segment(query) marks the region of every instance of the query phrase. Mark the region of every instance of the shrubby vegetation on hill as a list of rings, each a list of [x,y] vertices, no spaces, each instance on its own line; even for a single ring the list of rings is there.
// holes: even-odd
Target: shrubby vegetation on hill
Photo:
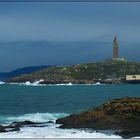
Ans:
[[[92,83],[99,80],[104,81],[108,79],[117,80],[119,79],[121,75],[136,74],[140,74],[140,63],[130,62],[109,61],[105,61],[105,62],[92,63],[84,64],[80,64],[72,66],[66,67],[63,66],[51,67],[29,74],[26,74],[12,78],[13,79],[8,80],[8,82],[24,82],[28,81],[33,82],[40,79],[44,79],[45,81],[42,83],[70,83],[68,82],[75,83]]]

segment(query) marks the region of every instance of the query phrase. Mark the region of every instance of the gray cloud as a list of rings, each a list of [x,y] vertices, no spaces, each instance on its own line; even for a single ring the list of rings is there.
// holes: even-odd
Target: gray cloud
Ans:
[[[1,3],[0,8],[0,71],[8,71],[15,68],[20,67],[32,65],[40,65],[44,64],[49,65],[70,65],[80,63],[100,61],[107,59],[112,57],[112,41],[115,34],[118,36],[120,47],[120,56],[125,57],[129,60],[140,61],[139,55],[140,53],[139,44],[140,46],[140,20],[139,16],[140,14],[139,3],[21,3],[23,4],[15,3]]]

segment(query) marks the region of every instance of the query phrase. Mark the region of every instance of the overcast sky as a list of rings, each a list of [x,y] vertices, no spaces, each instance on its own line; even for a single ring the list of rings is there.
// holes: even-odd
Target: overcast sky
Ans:
[[[118,36],[120,47],[121,52],[120,53],[122,57],[125,57],[129,60],[140,61],[139,55],[140,53],[140,3],[126,2],[113,2],[111,3],[107,2],[101,3],[91,2],[64,2],[66,3],[58,2],[59,3],[53,2],[52,3],[46,2],[42,3],[36,2],[30,2],[26,3],[20,2],[18,3],[14,2],[12,3],[8,2],[6,3],[0,2],[0,67],[0,71],[8,71],[16,68],[21,67],[32,65],[40,65],[44,64],[49,65],[69,65],[78,63],[82,63],[96,61],[100,61],[112,57],[112,41],[115,34]],[[92,55],[91,50],[93,53]]]

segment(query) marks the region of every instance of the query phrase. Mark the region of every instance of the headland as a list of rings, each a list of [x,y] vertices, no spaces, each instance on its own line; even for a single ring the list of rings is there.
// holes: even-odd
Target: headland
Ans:
[[[122,98],[114,99],[105,103],[102,105],[93,109],[82,112],[79,114],[72,114],[66,117],[56,120],[56,123],[61,124],[60,128],[89,128],[95,130],[113,130],[115,134],[122,136],[124,138],[129,138],[137,136],[140,136],[140,98],[128,97],[124,98]]]
[[[130,81],[125,79],[125,77],[129,75],[139,75],[140,73],[140,63],[132,62],[116,61],[108,60],[108,61],[93,63],[81,64],[70,66],[58,66],[46,68],[39,71],[34,72],[30,74],[24,74],[7,80],[6,82],[11,83],[21,83],[26,82],[28,81],[32,83],[33,82],[41,80],[40,84],[62,84],[62,83],[66,84],[70,83],[75,84],[93,84],[98,82],[108,84],[115,84],[126,83]]]

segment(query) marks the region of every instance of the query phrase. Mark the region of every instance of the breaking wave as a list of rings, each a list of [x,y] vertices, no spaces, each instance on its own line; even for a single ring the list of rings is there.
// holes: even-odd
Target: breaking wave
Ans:
[[[35,86],[39,86],[44,85],[39,83],[44,81],[45,80],[41,79],[32,83],[29,81],[24,82],[26,83],[20,83],[20,85]]]
[[[27,120],[35,122],[43,122],[46,124],[44,127],[36,127],[26,126],[22,127],[20,131],[16,132],[17,131],[12,132],[0,133],[0,138],[97,138],[95,139],[105,138],[103,139],[110,138],[114,139],[117,138],[122,138],[119,136],[115,135],[111,132],[104,132],[92,130],[86,129],[61,129],[57,127],[61,126],[59,124],[51,123],[46,123],[44,122],[50,121],[56,122],[56,119],[70,115],[66,113],[35,113],[33,114],[27,114],[16,116],[5,116],[5,118],[4,120],[4,116],[0,116],[0,120],[1,119],[7,123],[11,123],[15,121],[23,121]]]
[[[16,121],[18,122],[23,121],[27,121],[25,120],[36,122],[41,122],[54,121],[59,118],[64,117],[70,114],[64,113],[34,113],[32,114],[28,114],[13,116],[7,116],[3,117],[5,116],[0,117],[1,121],[8,123],[9,123]]]
[[[11,84],[15,85],[13,84],[17,85],[30,86],[77,86],[81,85],[88,86],[95,86],[102,85],[100,86],[105,85],[107,84],[103,84],[99,82],[92,84],[74,84],[70,83],[64,84],[66,83],[56,84],[40,84],[41,80],[37,81],[36,81],[32,83],[33,82],[27,81],[24,83],[8,83]],[[42,79],[42,81],[43,81],[43,80]]]
[[[74,84],[70,83],[66,84],[62,83],[62,84],[55,84],[59,86],[60,85],[60,86],[63,85],[70,86]]]
[[[0,84],[5,84],[5,82],[1,81],[0,80]]]
[[[36,127],[26,126],[22,127],[20,131],[18,132],[15,131],[13,132],[0,133],[0,138],[120,138],[120,137],[110,133],[103,133],[92,130],[74,129],[61,129],[57,127],[61,126],[59,124],[51,123],[45,123],[47,124],[43,127]],[[44,122],[51,121],[55,122],[56,120],[56,119],[70,115],[66,113],[35,113],[33,114],[28,114],[16,116],[5,116],[5,120],[4,117],[0,117],[5,123],[11,123],[15,121],[19,121],[18,122],[27,120],[35,122]]]

